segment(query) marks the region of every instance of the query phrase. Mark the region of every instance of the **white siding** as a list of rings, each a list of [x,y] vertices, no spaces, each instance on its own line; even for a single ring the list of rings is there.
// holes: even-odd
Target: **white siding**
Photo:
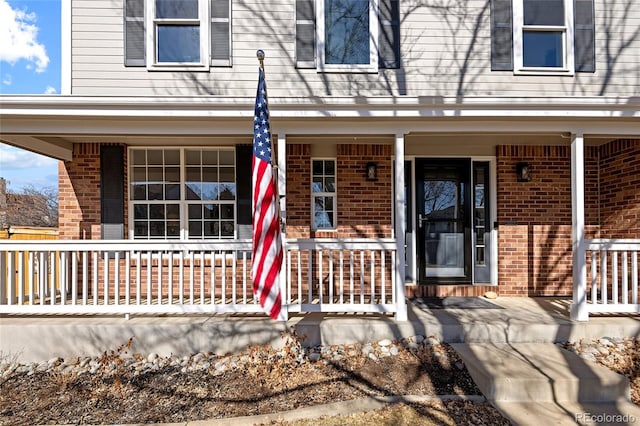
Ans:
[[[258,62],[255,55],[257,48],[266,51],[265,67],[270,96],[384,96],[388,95],[439,96],[636,96],[640,93],[640,36],[636,33],[640,25],[640,0],[618,0],[596,1],[596,73],[577,73],[573,76],[514,76],[512,71],[490,71],[490,13],[488,0],[473,0],[448,3],[450,7],[429,6],[418,0],[401,1],[401,70],[381,70],[376,74],[321,74],[312,69],[296,69],[294,61],[295,41],[294,0],[272,0],[267,3],[259,0],[233,1],[232,8],[233,67],[213,67],[207,72],[149,71],[139,67],[125,67],[123,56],[123,9],[121,0],[73,0],[72,25],[72,94],[77,95],[210,95],[253,96],[255,92]],[[624,5],[630,1],[635,4],[625,10]]]

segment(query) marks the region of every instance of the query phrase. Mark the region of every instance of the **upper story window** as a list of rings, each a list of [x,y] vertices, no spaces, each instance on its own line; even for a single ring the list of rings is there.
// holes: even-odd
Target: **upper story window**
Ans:
[[[125,24],[125,66],[145,66],[150,70],[180,70],[205,71],[216,65],[231,66],[231,0],[125,0],[124,20]]]
[[[317,230],[336,229],[337,200],[335,159],[312,159],[312,194],[313,216],[313,229]]]
[[[151,14],[153,18],[153,34],[151,34],[153,43],[148,44],[147,49],[153,49],[152,59],[148,65],[152,66],[161,65],[205,65],[202,60],[207,56],[208,24],[205,18],[208,14],[207,3],[196,0],[154,0]]]
[[[399,0],[296,0],[296,65],[300,68],[317,68],[321,71],[354,72],[377,72],[378,68],[396,68],[400,67],[399,54]]]
[[[570,29],[573,16],[573,0],[523,0],[514,2],[514,52],[515,70],[519,72],[554,71],[570,73],[574,73],[573,42],[573,33]]]
[[[575,72],[595,72],[595,40],[593,0],[492,0],[491,5],[492,43],[492,70],[513,70],[515,74],[562,75],[571,75]]]
[[[318,55],[320,68],[326,70],[377,71],[377,47],[373,40],[377,40],[377,0],[324,0],[319,3],[318,14]]]
[[[150,148],[146,149],[132,148],[130,152],[130,218],[132,218],[132,236],[136,239],[222,239],[235,237],[237,224],[236,204],[235,153],[233,149],[167,148]]]

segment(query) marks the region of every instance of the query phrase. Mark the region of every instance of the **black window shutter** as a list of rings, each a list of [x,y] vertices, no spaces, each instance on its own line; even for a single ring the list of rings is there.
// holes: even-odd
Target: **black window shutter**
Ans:
[[[574,25],[575,30],[574,35],[574,46],[575,68],[575,72],[595,72],[595,36],[594,7],[593,0],[575,0],[574,7],[575,22]]]
[[[124,238],[124,148],[121,146],[114,146],[104,145],[100,147],[100,168],[101,182],[100,191],[102,239],[120,239]]]
[[[237,213],[238,239],[251,238],[252,210],[252,145],[236,145],[236,181]]]
[[[491,0],[491,70],[513,70],[513,57],[512,4],[511,0]]]
[[[144,26],[145,22],[145,18],[144,14],[145,8],[144,4],[146,0],[125,0],[124,5],[124,46],[125,52],[124,56],[125,66],[145,66],[145,30]]]
[[[230,0],[211,0],[211,53],[212,65],[231,65],[231,4]]]
[[[379,49],[379,68],[400,68],[400,44],[399,29],[400,25],[399,10],[399,0],[380,0],[379,5],[379,35],[378,39]]]
[[[316,28],[314,0],[296,0],[296,66],[299,68],[315,68],[316,64],[316,37],[315,32]]]

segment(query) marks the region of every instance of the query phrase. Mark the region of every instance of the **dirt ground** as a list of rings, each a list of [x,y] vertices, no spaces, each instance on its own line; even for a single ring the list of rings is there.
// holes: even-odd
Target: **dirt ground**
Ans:
[[[127,354],[127,345],[105,354],[97,362],[93,372],[79,372],[70,368],[54,368],[49,371],[14,372],[2,375],[0,382],[0,424],[22,425],[41,424],[105,424],[178,422],[263,414],[333,402],[382,395],[480,395],[479,391],[455,352],[446,344],[422,342],[411,346],[394,342],[398,354],[382,353],[377,345],[370,346],[354,345],[327,348],[310,352],[291,338],[283,348],[276,350],[269,347],[253,347],[243,353],[225,356],[205,354],[176,362],[155,363],[160,367],[144,370],[139,367],[150,361],[140,355]],[[446,401],[437,408],[457,425],[506,425],[510,424],[490,404],[465,401]],[[638,403],[639,374],[638,345],[635,341],[629,350],[615,357],[618,365],[608,366],[631,378],[634,402]]]

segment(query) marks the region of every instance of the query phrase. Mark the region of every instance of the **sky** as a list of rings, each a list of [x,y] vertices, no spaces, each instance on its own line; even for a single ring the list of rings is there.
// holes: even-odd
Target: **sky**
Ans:
[[[61,47],[60,43],[61,33],[60,0],[0,0],[0,95],[19,95],[23,94],[38,95],[55,95],[60,93],[61,81]],[[8,189],[18,193],[27,186],[40,187],[57,187],[57,160],[19,149],[0,143],[0,177],[6,178]]]

